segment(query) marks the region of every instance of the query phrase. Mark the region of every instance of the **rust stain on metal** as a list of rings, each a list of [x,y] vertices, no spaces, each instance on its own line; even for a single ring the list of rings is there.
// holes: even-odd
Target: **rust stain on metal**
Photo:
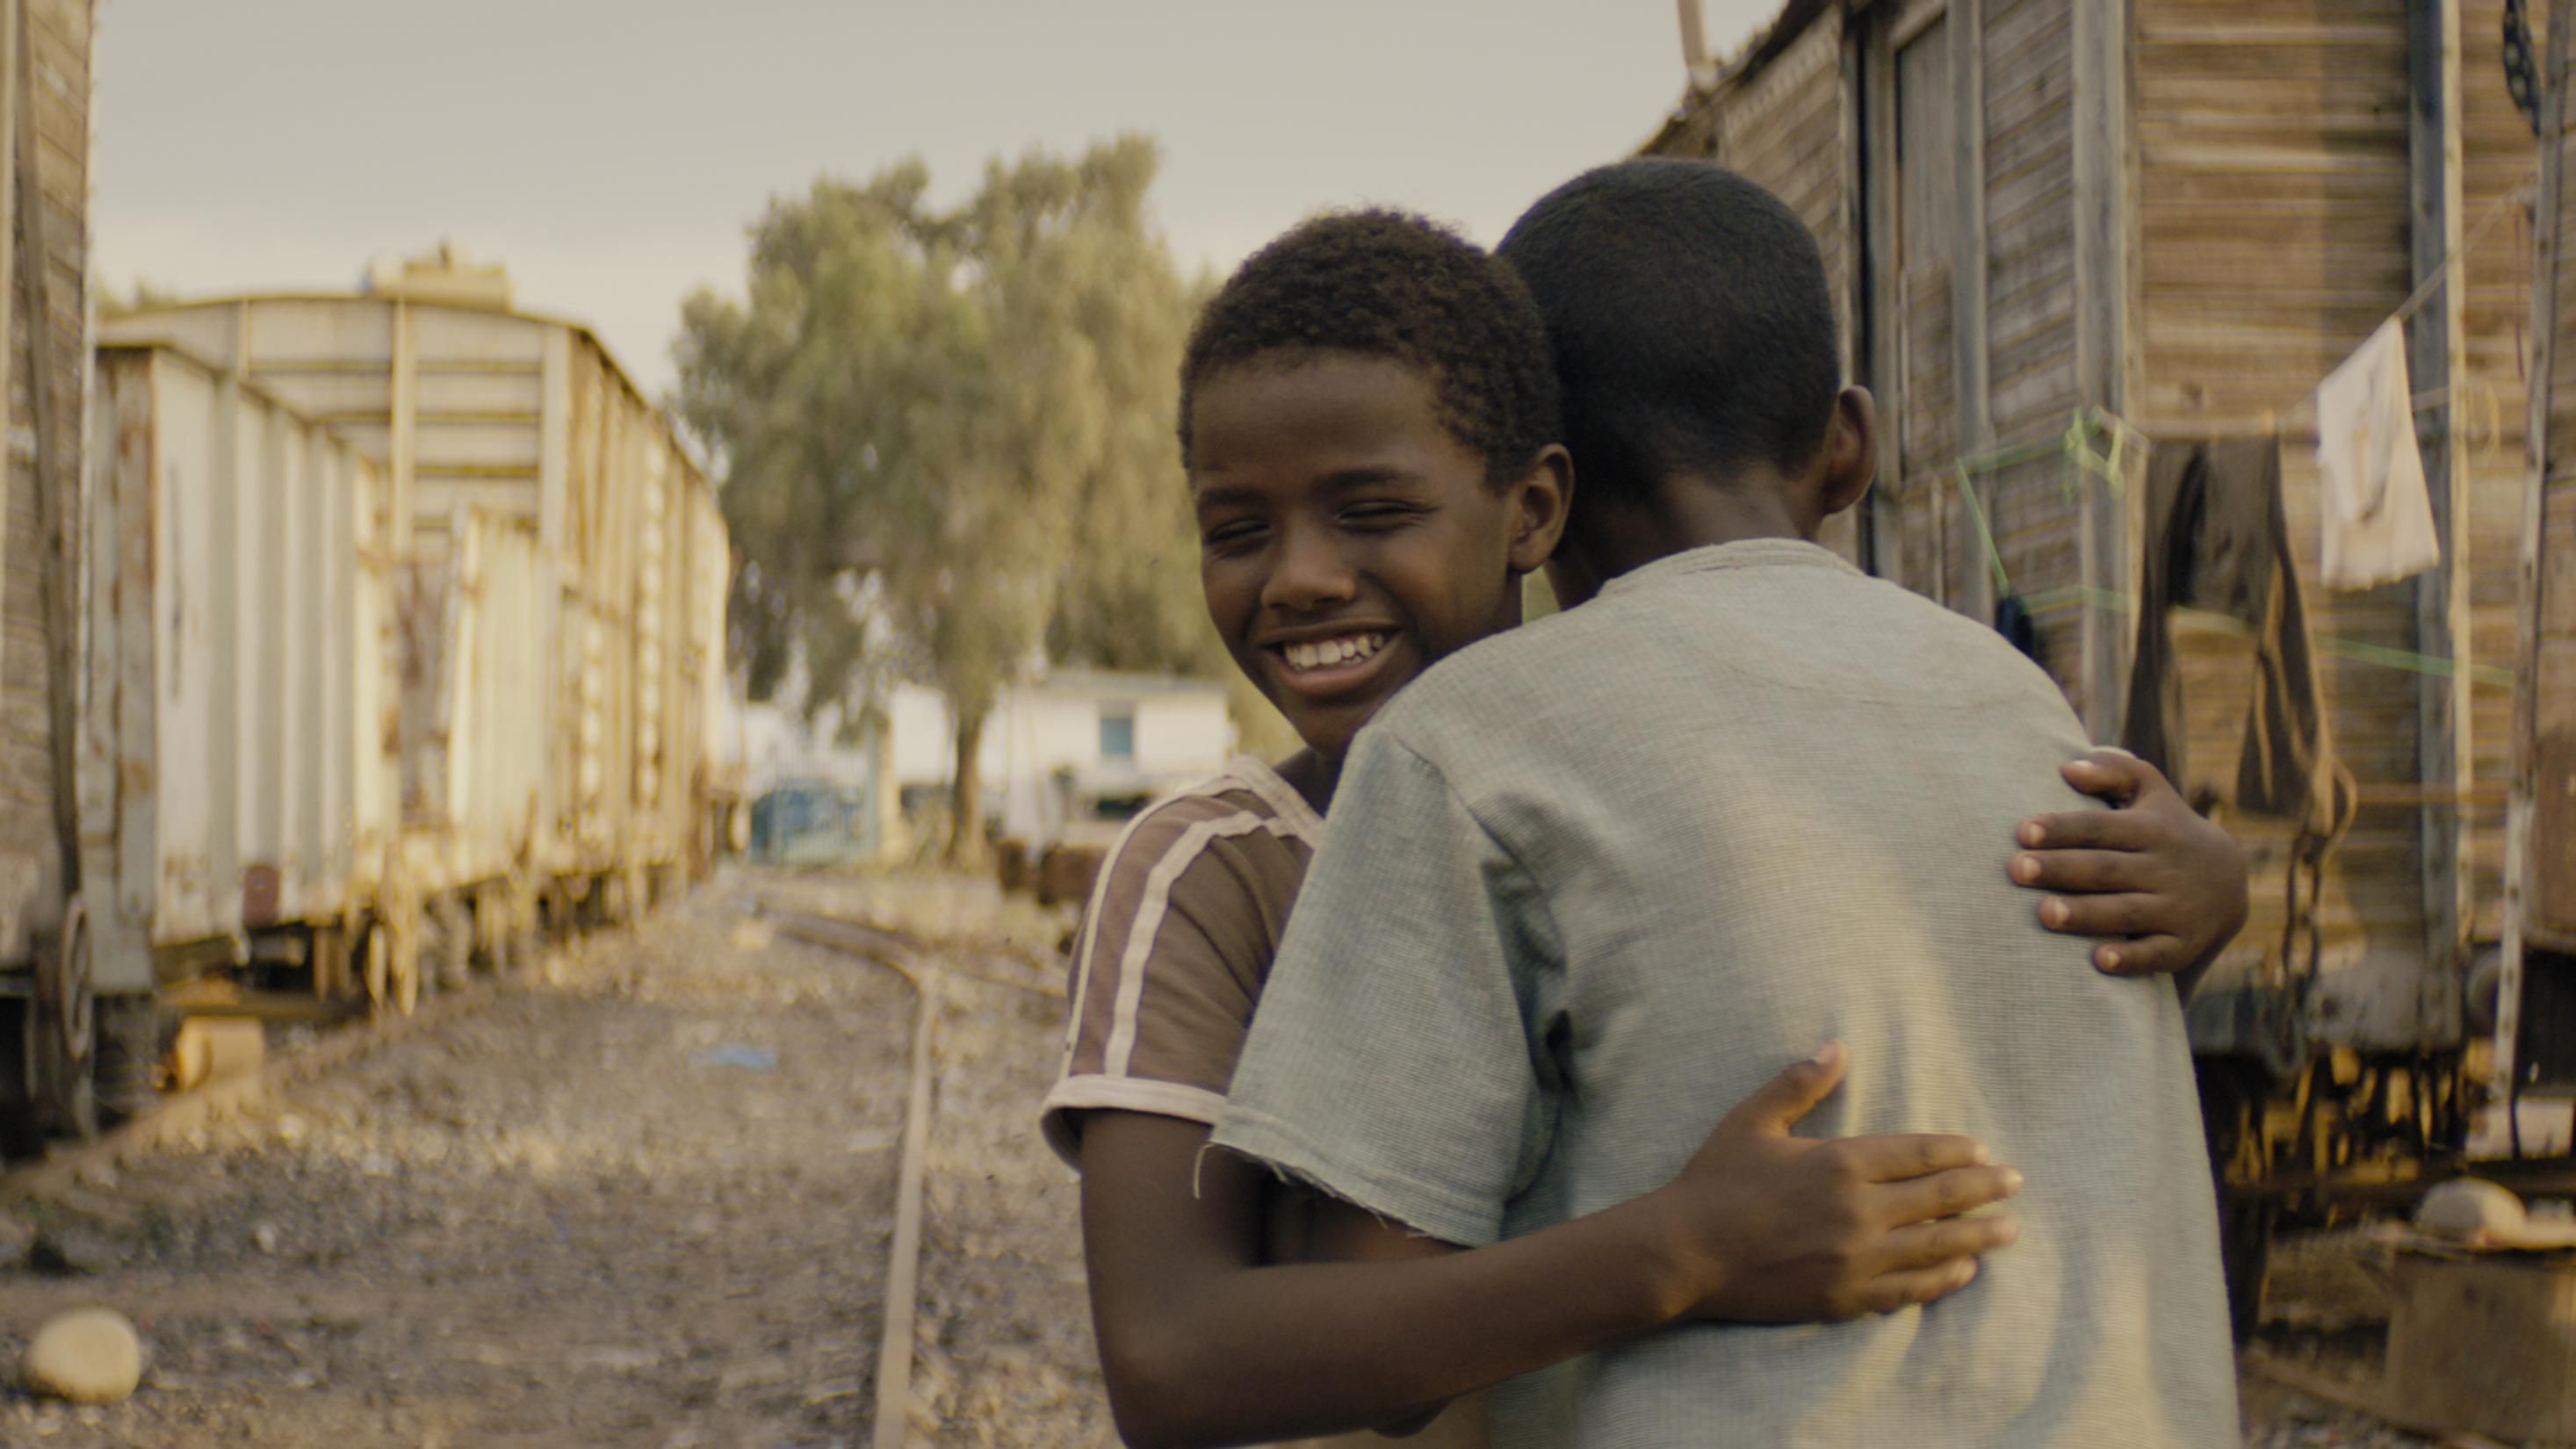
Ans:
[[[278,918],[281,878],[279,869],[275,865],[262,862],[243,867],[241,916],[244,927],[256,928],[273,925]]]
[[[2533,814],[2530,848],[2531,910],[2536,924],[2555,935],[2576,934],[2576,730],[2555,730],[2539,738],[2535,751]]]

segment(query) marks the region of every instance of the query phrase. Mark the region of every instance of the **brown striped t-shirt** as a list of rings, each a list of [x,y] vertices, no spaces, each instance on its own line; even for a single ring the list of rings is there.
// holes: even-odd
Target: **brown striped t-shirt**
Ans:
[[[1131,822],[1103,864],[1076,940],[1064,1072],[1044,1103],[1042,1122],[1048,1142],[1077,1168],[1081,1113],[1104,1108],[1146,1112],[1214,1125],[1256,1004],[1323,823],[1313,808],[1267,764],[1243,758],[1219,775],[1159,801]]]
[[[1242,1043],[1324,823],[1302,796],[1266,763],[1243,757],[1220,774],[1157,802],[1131,822],[1102,866],[1077,937],[1071,972],[1068,1036],[1063,1074],[1044,1102],[1041,1123],[1050,1146],[1078,1170],[1081,1118],[1098,1108],[1147,1112],[1214,1126],[1222,1109]],[[1485,1449],[1489,1439],[1483,1392],[1455,1400],[1425,1431],[1401,1441],[1369,1432],[1349,1433],[1280,1449]],[[1300,1256],[1310,1202],[1302,1192],[1275,1191],[1263,1212],[1266,1250],[1273,1259]]]

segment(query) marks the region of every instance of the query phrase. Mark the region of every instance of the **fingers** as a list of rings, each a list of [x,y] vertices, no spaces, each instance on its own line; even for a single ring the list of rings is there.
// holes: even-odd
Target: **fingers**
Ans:
[[[2183,971],[2196,963],[2200,953],[2180,937],[2168,934],[2145,935],[2134,940],[2103,944],[2094,951],[2094,965],[2104,972],[2117,975],[2159,975]]]
[[[2022,852],[2011,858],[2010,871],[2017,884],[2036,889],[2081,892],[2136,892],[2149,888],[2163,861],[2124,849],[2055,849],[2043,852]]]
[[[1842,1154],[1854,1179],[1867,1183],[1892,1183],[1963,1170],[1984,1168],[1990,1161],[1988,1149],[1974,1138],[1948,1134],[1892,1134],[1844,1139],[1831,1145],[1834,1151]]]
[[[2134,808],[2114,811],[2084,810],[2047,814],[2023,821],[2016,831],[2017,842],[2027,849],[2052,853],[2072,849],[2106,849],[2134,851],[2150,848],[2160,837],[2157,817]]]
[[[2063,934],[2086,936],[2138,936],[2156,933],[2174,924],[2169,915],[2169,897],[2141,892],[2050,897],[2040,903],[2036,913],[2044,927]]]
[[[2017,1195],[2023,1186],[2020,1172],[2007,1166],[1993,1165],[1963,1168],[1882,1184],[1875,1203],[1882,1220],[1893,1226],[1930,1222],[1968,1212]]]
[[[1861,1311],[1869,1313],[1892,1313],[1908,1307],[1931,1303],[1965,1287],[1977,1277],[1978,1265],[1973,1258],[1930,1268],[1907,1270],[1880,1275],[1862,1287],[1858,1295]]]
[[[1887,1233],[1882,1256],[1886,1271],[1899,1272],[1948,1266],[2006,1247],[2018,1239],[2018,1216],[2007,1211],[1990,1214],[1915,1224]]]
[[[1716,1133],[1743,1132],[1783,1135],[1837,1088],[1847,1069],[1847,1052],[1839,1041],[1830,1042],[1813,1057],[1786,1068],[1727,1114]]]
[[[2075,789],[2117,805],[2129,804],[2143,792],[2160,787],[2170,793],[2171,787],[2159,771],[2139,758],[2120,751],[2098,750],[2061,767],[2061,775]]]

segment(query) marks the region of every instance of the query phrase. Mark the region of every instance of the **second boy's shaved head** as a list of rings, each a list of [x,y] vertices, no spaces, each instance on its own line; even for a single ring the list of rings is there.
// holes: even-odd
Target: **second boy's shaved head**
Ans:
[[[1646,158],[1595,169],[1555,189],[1524,214],[1497,249],[1532,291],[1549,331],[1564,397],[1565,438],[1578,470],[1577,504],[1643,498],[1654,478],[1678,472],[1717,476],[1757,461],[1794,474],[1809,462],[1825,436],[1840,384],[1833,312],[1820,254],[1808,229],[1772,194],[1735,173],[1701,162]]]

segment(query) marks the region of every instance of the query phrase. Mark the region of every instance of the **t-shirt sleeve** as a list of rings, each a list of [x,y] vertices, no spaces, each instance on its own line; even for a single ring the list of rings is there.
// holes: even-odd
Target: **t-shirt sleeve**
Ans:
[[[1063,1070],[1042,1106],[1041,1128],[1060,1157],[1078,1169],[1081,1116],[1096,1108],[1140,1111],[1213,1125],[1222,1107],[1274,935],[1265,917],[1260,863],[1278,852],[1249,849],[1283,829],[1277,818],[1212,797],[1184,797],[1159,807],[1128,831],[1104,864],[1075,941]]]
[[[1553,1132],[1557,1087],[1535,1020],[1535,982],[1553,954],[1552,934],[1528,876],[1471,814],[1433,764],[1381,729],[1362,733],[1340,782],[1325,836],[1293,913],[1215,1136],[1216,1142],[1433,1237],[1473,1247],[1499,1238],[1506,1204],[1533,1176]]]

